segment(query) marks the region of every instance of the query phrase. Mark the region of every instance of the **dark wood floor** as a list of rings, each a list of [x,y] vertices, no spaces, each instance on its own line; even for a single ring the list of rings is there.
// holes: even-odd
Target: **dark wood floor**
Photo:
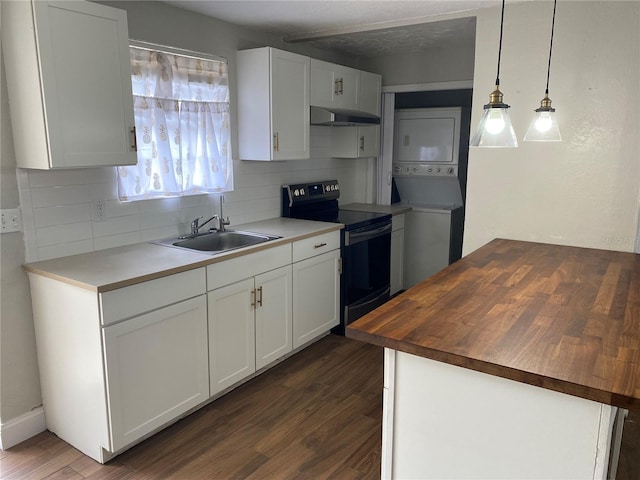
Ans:
[[[47,431],[5,452],[0,452],[0,478],[5,479],[234,479],[379,479],[381,439],[382,389],[382,349],[370,345],[331,335],[114,459],[106,465],[99,465]],[[625,428],[617,480],[640,480],[640,415],[632,412]]]
[[[381,441],[383,349],[334,335],[330,335],[261,375],[114,459],[104,466],[93,461],[47,431],[5,452],[0,452],[0,477],[4,479],[226,479],[248,478],[263,479],[323,479],[327,478],[370,479],[379,478]]]

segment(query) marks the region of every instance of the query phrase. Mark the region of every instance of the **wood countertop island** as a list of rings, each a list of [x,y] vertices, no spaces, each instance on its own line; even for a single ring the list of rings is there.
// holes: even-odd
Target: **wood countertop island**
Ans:
[[[410,354],[429,368],[443,368],[495,382],[515,381],[534,393],[543,389],[553,391],[554,398],[572,396],[580,398],[571,401],[634,409],[640,409],[640,255],[629,253],[508,240],[496,239],[354,322],[345,330],[348,337],[385,347],[385,372],[392,377],[396,355]],[[414,384],[430,377],[417,375]],[[385,378],[385,390],[394,379]],[[398,389],[394,398],[398,409]],[[393,425],[387,424],[387,437]],[[617,415],[612,407],[609,417]],[[611,442],[612,419],[608,437]],[[601,478],[595,474],[587,478]]]

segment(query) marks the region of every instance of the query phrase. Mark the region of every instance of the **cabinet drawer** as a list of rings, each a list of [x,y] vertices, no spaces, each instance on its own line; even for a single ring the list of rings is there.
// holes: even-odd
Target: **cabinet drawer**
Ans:
[[[405,227],[405,215],[403,214],[398,214],[400,215],[396,215],[392,216],[392,231],[396,231]]]
[[[106,326],[121,320],[193,297],[205,293],[206,289],[204,267],[144,282],[127,287],[100,294],[100,300],[102,313],[101,318],[102,324]]]
[[[206,267],[207,277],[207,290],[210,291],[256,275],[261,273],[275,269],[291,263],[291,244],[285,244],[254,253],[241,256],[210,265]]]
[[[293,254],[293,262],[297,262],[326,252],[340,248],[340,231],[335,231],[301,240],[293,243],[292,256]]]

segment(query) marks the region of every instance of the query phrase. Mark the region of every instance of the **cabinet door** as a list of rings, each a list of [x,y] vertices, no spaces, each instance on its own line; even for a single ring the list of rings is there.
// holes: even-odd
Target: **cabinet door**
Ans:
[[[359,107],[359,111],[379,117],[381,108],[381,76],[377,74],[361,71],[360,74]]]
[[[340,319],[339,310],[340,291],[339,262],[340,256],[339,249],[295,263],[293,267],[293,349],[297,348],[339,324]]]
[[[338,83],[338,93],[335,104],[338,109],[359,111],[359,86],[360,71],[345,66],[335,65],[336,69],[335,76]]]
[[[359,92],[359,76],[360,72],[356,69],[313,59],[311,61],[311,79],[310,104],[313,106],[327,108],[334,108],[346,110],[358,110]]]
[[[255,347],[254,308],[252,304],[254,300],[254,280],[252,278],[208,292],[209,356],[210,380],[210,395],[214,395],[255,372]]]
[[[291,296],[292,284],[292,267],[290,265],[265,273],[255,277],[256,297],[255,323],[256,353],[256,370],[260,369],[277,359],[288,353],[292,350],[292,300]]]
[[[362,126],[358,127],[358,157],[376,157],[379,153],[379,125],[372,125],[370,126]]]
[[[37,34],[42,92],[48,137],[51,168],[58,168],[136,164],[137,159],[132,147],[133,110],[126,12],[88,2],[71,2],[37,1],[32,3]]]
[[[370,125],[368,126],[337,126],[331,128],[331,156],[338,158],[350,158],[373,157],[379,154],[379,125]]]
[[[111,434],[111,451],[115,451],[133,442],[208,399],[209,391],[207,340],[206,300],[202,295],[108,327],[103,328]]]
[[[336,82],[335,70],[334,69],[335,65],[330,63],[314,59],[311,59],[310,90],[310,105],[317,107],[330,108],[334,106],[335,98],[338,94],[338,86]]]
[[[273,160],[308,159],[310,155],[309,144],[309,58],[276,49],[271,49],[271,92],[273,155]]]

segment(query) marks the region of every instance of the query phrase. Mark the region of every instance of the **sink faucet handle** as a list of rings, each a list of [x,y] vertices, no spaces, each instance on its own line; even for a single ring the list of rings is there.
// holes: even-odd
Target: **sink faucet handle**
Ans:
[[[191,223],[191,230],[192,234],[193,234],[197,233],[200,226],[199,221],[204,217],[196,217]]]

